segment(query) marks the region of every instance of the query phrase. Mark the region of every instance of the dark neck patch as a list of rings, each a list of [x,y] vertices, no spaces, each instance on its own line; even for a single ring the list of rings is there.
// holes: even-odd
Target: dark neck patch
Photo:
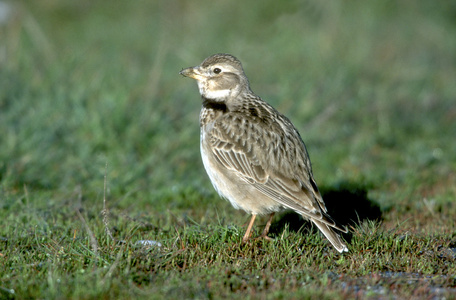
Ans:
[[[202,96],[203,102],[202,104],[204,108],[216,110],[224,112],[227,112],[227,107],[225,103],[216,101],[214,99],[210,99],[203,97]]]

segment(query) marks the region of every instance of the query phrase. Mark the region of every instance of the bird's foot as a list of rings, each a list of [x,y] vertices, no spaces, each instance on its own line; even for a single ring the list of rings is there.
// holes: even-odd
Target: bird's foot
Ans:
[[[254,240],[257,240],[264,239],[268,241],[273,241],[274,239],[266,235],[263,234],[261,235]]]

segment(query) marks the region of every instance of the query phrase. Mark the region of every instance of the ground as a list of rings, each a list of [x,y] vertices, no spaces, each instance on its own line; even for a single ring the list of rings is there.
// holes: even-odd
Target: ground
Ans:
[[[86,1],[49,0],[0,2],[0,229],[0,299],[213,298],[292,299],[313,298],[454,299],[456,292],[456,101],[456,6],[449,1],[392,2],[349,2],[291,1],[285,4],[272,0],[234,4],[230,1]],[[224,51],[240,58],[254,91],[292,120],[306,143],[316,179],[332,216],[351,230],[345,236],[350,252],[340,255],[317,230],[292,211],[276,215],[271,231],[272,241],[254,239],[243,245],[241,241],[249,216],[218,197],[205,173],[199,155],[198,115],[201,104],[196,84],[178,75],[180,69],[198,64],[207,56]],[[259,235],[266,218],[258,218],[253,235]]]

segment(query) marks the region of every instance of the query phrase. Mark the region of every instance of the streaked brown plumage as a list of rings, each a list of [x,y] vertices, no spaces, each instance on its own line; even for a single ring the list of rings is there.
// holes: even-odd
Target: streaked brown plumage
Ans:
[[[228,54],[216,54],[207,58],[198,66],[182,70],[179,74],[196,79],[203,102],[200,118],[201,134],[201,154],[205,168],[215,189],[224,198],[228,199],[236,209],[242,209],[253,216],[243,239],[244,243],[248,239],[256,214],[271,214],[262,235],[266,237],[275,212],[285,209],[292,209],[316,225],[340,253],[349,250],[334,229],[344,232],[327,213],[325,205],[313,177],[311,165],[306,148],[297,130],[289,120],[251,91],[248,80],[238,59]]]

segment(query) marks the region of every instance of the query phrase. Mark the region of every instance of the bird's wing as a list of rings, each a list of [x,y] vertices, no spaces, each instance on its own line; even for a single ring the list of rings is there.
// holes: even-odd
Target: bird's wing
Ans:
[[[326,214],[326,209],[313,179],[309,160],[305,147],[296,130],[292,127],[291,133],[298,136],[290,136],[289,132],[281,134],[273,134],[280,129],[280,125],[274,124],[276,131],[266,127],[263,123],[238,117],[234,114],[227,114],[217,121],[209,133],[213,152],[217,162],[226,168],[236,172],[240,179],[252,185],[265,195],[273,199],[285,207],[292,209],[311,219],[317,220],[337,228],[334,221]],[[293,126],[290,121],[289,126]]]

